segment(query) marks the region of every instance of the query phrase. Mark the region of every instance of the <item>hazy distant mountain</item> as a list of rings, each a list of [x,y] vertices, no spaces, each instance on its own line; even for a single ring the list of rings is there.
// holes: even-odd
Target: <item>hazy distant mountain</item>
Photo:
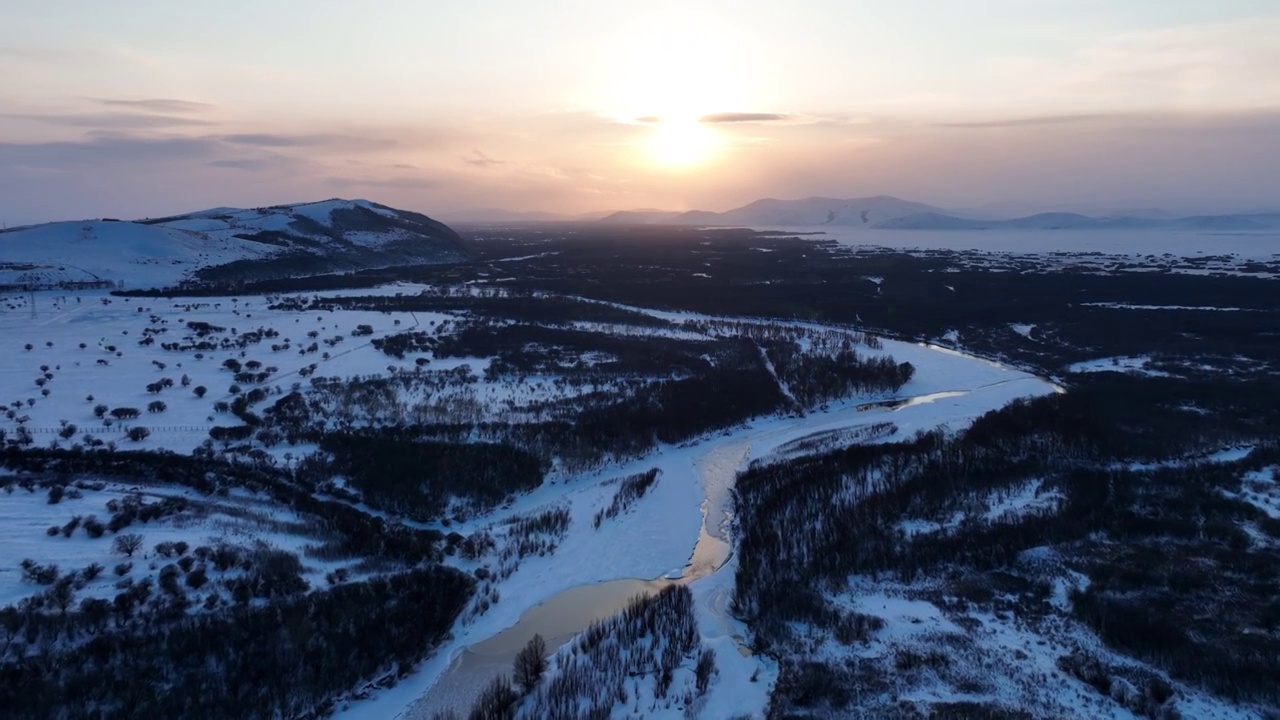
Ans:
[[[924,204],[887,196],[876,196],[865,198],[839,199],[820,197],[811,197],[794,200],[762,199],[725,212],[695,210],[681,213],[651,210],[625,211],[614,213],[604,218],[604,222],[621,223],[709,225],[767,227],[841,226],[871,227],[881,222],[918,213],[947,213],[948,211]]]
[[[533,222],[571,222],[599,220],[609,215],[610,211],[606,211],[578,214],[572,214],[538,211],[513,211],[500,208],[474,208],[440,213],[440,217],[449,222],[462,224],[466,223],[479,224]]]
[[[0,232],[0,284],[108,280],[136,288],[165,285],[192,278],[249,279],[352,270],[395,265],[458,261],[466,258],[461,239],[451,228],[424,215],[366,201],[334,199],[320,202],[249,209],[220,208],[176,216],[135,221],[101,220],[58,222]]]
[[[1005,220],[980,220],[933,212],[925,212],[895,218],[876,224],[875,229],[952,230],[1017,229],[1058,230],[1187,230],[1214,231],[1254,231],[1280,229],[1280,214],[1218,215],[1206,215],[1186,217],[1145,217],[1140,214],[1095,217],[1074,213],[1043,213]]]
[[[675,211],[667,211],[648,209],[640,209],[636,210],[626,210],[613,212],[600,219],[601,222],[616,224],[700,224],[702,223],[684,221],[679,218],[690,213]]]

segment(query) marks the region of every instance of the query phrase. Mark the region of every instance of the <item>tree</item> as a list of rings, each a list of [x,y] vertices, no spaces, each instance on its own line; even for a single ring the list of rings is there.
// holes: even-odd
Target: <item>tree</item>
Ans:
[[[194,387],[194,394],[199,398],[203,398],[207,392],[207,388],[203,385]]]
[[[699,694],[705,693],[709,685],[710,679],[716,670],[715,655],[714,651],[709,648],[705,648],[699,656],[695,669],[695,675],[696,687]]]
[[[497,676],[485,688],[477,699],[468,716],[469,720],[507,720],[513,717],[512,709],[519,696],[504,676]]]
[[[95,406],[93,411],[96,418],[103,418],[109,409],[105,404],[100,404]]]
[[[542,677],[548,666],[547,659],[548,651],[546,643],[541,635],[535,634],[526,645],[515,657],[513,673],[515,682],[520,685],[526,694],[534,689]]]
[[[135,533],[128,533],[116,537],[113,544],[113,550],[117,553],[128,557],[132,557],[136,551],[142,547],[143,543],[143,537]]]
[[[130,440],[135,442],[139,442],[146,439],[150,435],[150,431],[147,428],[139,426],[134,426],[129,429],[127,435]]]

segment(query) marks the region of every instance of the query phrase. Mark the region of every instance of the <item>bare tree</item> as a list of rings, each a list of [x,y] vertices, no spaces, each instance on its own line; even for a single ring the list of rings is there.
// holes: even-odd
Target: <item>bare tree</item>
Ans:
[[[113,550],[118,553],[128,557],[132,557],[136,551],[142,547],[143,543],[143,538],[140,534],[130,533],[117,536],[114,541]]]
[[[547,660],[548,650],[545,641],[540,634],[535,634],[521,651],[515,656],[513,673],[515,682],[521,686],[525,693],[531,692],[537,685],[548,666]]]

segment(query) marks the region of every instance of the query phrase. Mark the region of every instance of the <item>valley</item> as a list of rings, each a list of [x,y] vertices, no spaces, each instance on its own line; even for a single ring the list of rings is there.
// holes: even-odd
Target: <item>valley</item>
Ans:
[[[1275,509],[1275,316],[1274,255],[1212,256],[899,249],[776,232],[604,225],[461,229],[469,259],[276,277],[173,276],[168,287],[7,293],[0,300],[3,465],[0,543],[13,564],[0,570],[5,698],[19,717],[74,717],[40,668],[58,667],[57,684],[82,688],[99,717],[192,712],[198,695],[204,716],[382,717],[1266,717],[1277,701],[1267,684],[1277,633],[1270,580],[1280,568]],[[550,666],[519,689],[504,684],[517,654],[538,634]],[[111,679],[145,670],[174,691],[160,696],[118,692]],[[184,660],[155,644],[164,636],[204,649]],[[215,664],[218,690],[194,693],[209,674],[196,663]],[[96,658],[79,670],[62,664],[70,652]],[[251,672],[281,678],[268,686],[236,680]]]

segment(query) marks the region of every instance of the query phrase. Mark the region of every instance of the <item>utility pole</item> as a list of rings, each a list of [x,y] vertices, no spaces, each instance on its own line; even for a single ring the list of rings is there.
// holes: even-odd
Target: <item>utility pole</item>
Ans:
[[[37,318],[37,314],[35,294],[35,290],[30,290],[29,297],[30,304],[31,310],[31,319],[34,320]]]

